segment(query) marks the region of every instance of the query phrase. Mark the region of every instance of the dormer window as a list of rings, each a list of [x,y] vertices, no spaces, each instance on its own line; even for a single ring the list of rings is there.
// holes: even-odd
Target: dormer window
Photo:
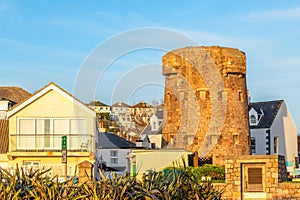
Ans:
[[[255,115],[251,115],[250,118],[250,125],[256,125],[257,124],[257,120]]]
[[[259,122],[258,115],[257,111],[253,108],[251,108],[249,112],[249,122],[250,126],[257,126]]]
[[[158,119],[156,115],[153,115],[150,119],[151,130],[153,131],[157,131],[159,127],[158,124],[159,126],[158,121]]]

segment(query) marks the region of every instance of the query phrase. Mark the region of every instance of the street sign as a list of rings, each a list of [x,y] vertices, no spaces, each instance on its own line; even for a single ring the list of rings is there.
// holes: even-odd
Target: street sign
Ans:
[[[67,148],[67,136],[62,136],[61,145],[62,150],[66,150]]]
[[[66,150],[62,150],[62,163],[67,163],[67,151]]]

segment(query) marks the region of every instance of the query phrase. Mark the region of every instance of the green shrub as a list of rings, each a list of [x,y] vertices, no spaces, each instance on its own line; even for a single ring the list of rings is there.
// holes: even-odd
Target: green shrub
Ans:
[[[194,169],[197,176],[202,177],[211,177],[212,180],[225,180],[225,168],[221,166],[207,164],[205,165]]]

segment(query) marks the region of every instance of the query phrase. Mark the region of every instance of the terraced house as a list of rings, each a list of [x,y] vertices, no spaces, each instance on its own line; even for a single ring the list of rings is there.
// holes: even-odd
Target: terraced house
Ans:
[[[55,84],[50,83],[33,94],[28,98],[18,104],[8,111],[7,115],[9,122],[9,146],[7,155],[8,157],[8,168],[13,169],[17,164],[25,169],[32,168],[47,168],[51,167],[53,173],[62,176],[66,176],[62,162],[61,144],[62,136],[67,136],[67,175],[74,175],[77,165],[83,162],[87,162],[94,163],[95,136],[96,130],[95,112],[77,99]]]

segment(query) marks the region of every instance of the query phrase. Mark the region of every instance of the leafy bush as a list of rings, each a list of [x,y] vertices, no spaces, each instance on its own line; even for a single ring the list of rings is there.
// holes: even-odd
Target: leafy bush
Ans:
[[[205,177],[211,177],[212,180],[225,180],[225,168],[221,166],[207,164],[205,165],[194,169],[196,174],[200,177],[200,178],[204,176]]]

